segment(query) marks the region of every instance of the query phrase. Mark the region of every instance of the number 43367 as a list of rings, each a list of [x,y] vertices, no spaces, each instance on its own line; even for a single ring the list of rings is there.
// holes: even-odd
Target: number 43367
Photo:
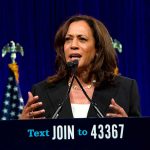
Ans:
[[[93,125],[91,132],[91,137],[92,135],[94,139],[119,139],[117,138],[121,139],[123,138],[124,128],[124,124],[108,124],[102,125],[104,124],[100,124],[98,125]]]

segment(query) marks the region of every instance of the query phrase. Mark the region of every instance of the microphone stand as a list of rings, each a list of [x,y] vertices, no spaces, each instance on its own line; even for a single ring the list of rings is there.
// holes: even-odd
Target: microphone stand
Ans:
[[[73,61],[75,62],[68,62],[67,64],[68,68],[71,68],[73,73],[73,78],[72,76],[71,82],[67,91],[65,98],[62,102],[62,103],[59,104],[59,106],[55,112],[52,117],[52,119],[57,119],[59,116],[59,114],[62,108],[65,101],[69,98],[69,94],[74,80],[76,75],[76,72],[78,64],[78,60]]]
[[[78,78],[74,75],[74,77],[82,90],[84,94],[90,102],[93,107],[97,113],[97,116],[100,118],[104,118],[104,116],[98,108],[96,103],[89,98],[91,97],[89,97],[84,89],[81,84]]]

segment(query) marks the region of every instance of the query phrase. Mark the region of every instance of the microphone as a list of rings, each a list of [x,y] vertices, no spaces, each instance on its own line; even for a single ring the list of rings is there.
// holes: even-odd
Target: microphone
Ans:
[[[93,107],[94,108],[96,112],[98,117],[100,118],[104,118],[104,116],[101,112],[97,106],[97,105],[94,101],[93,102],[87,94],[80,82],[78,78],[76,76],[73,78],[75,78],[80,87],[84,94],[90,102]]]
[[[74,60],[73,62],[67,62],[67,64],[66,64],[69,70],[70,69],[71,70],[73,74],[70,85],[69,86],[64,100],[62,100],[62,101],[59,105],[57,109],[54,114],[53,113],[52,119],[57,119],[59,117],[59,113],[60,113],[65,101],[69,98],[69,94],[74,80],[75,78],[78,65],[78,60]]]
[[[68,69],[72,71],[70,72],[74,74],[72,75],[76,74],[77,69],[79,61],[78,63],[78,60],[74,60],[73,62],[67,62],[67,64],[66,64]]]

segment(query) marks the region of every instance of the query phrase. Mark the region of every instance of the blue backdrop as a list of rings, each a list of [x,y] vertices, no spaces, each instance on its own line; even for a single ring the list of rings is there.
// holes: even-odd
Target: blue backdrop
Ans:
[[[150,28],[150,1],[148,0],[74,0],[76,1],[68,0],[5,0],[0,2],[0,49],[11,40],[18,42],[24,47],[25,56],[21,57],[18,53],[17,60],[20,71],[20,85],[23,97],[26,103],[27,97],[27,93],[31,88],[34,83],[38,82],[55,73],[55,52],[53,46],[54,36],[59,26],[69,17],[76,14],[83,14],[90,15],[99,19],[106,25],[112,37],[117,39],[123,44],[123,54],[118,54],[119,58],[119,66],[121,74],[128,77],[136,79],[138,83],[141,100],[142,115],[146,116],[150,115],[149,85],[150,83],[149,73],[150,55]],[[8,72],[7,65],[10,61],[9,54],[3,60],[0,56],[0,103],[1,103],[5,88],[6,85]]]

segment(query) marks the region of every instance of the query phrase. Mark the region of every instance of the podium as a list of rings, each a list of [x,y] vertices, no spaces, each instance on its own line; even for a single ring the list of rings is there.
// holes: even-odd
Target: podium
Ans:
[[[48,150],[46,149],[53,150],[92,150],[108,150],[106,149],[116,150],[116,149],[120,150],[124,149],[129,150],[131,149],[136,150],[141,150],[150,149],[150,120],[149,116],[144,118],[102,118],[98,119],[94,118],[80,119],[57,119],[51,120],[53,119],[33,120],[20,120],[0,121],[0,150],[18,150],[16,149],[24,150]]]

